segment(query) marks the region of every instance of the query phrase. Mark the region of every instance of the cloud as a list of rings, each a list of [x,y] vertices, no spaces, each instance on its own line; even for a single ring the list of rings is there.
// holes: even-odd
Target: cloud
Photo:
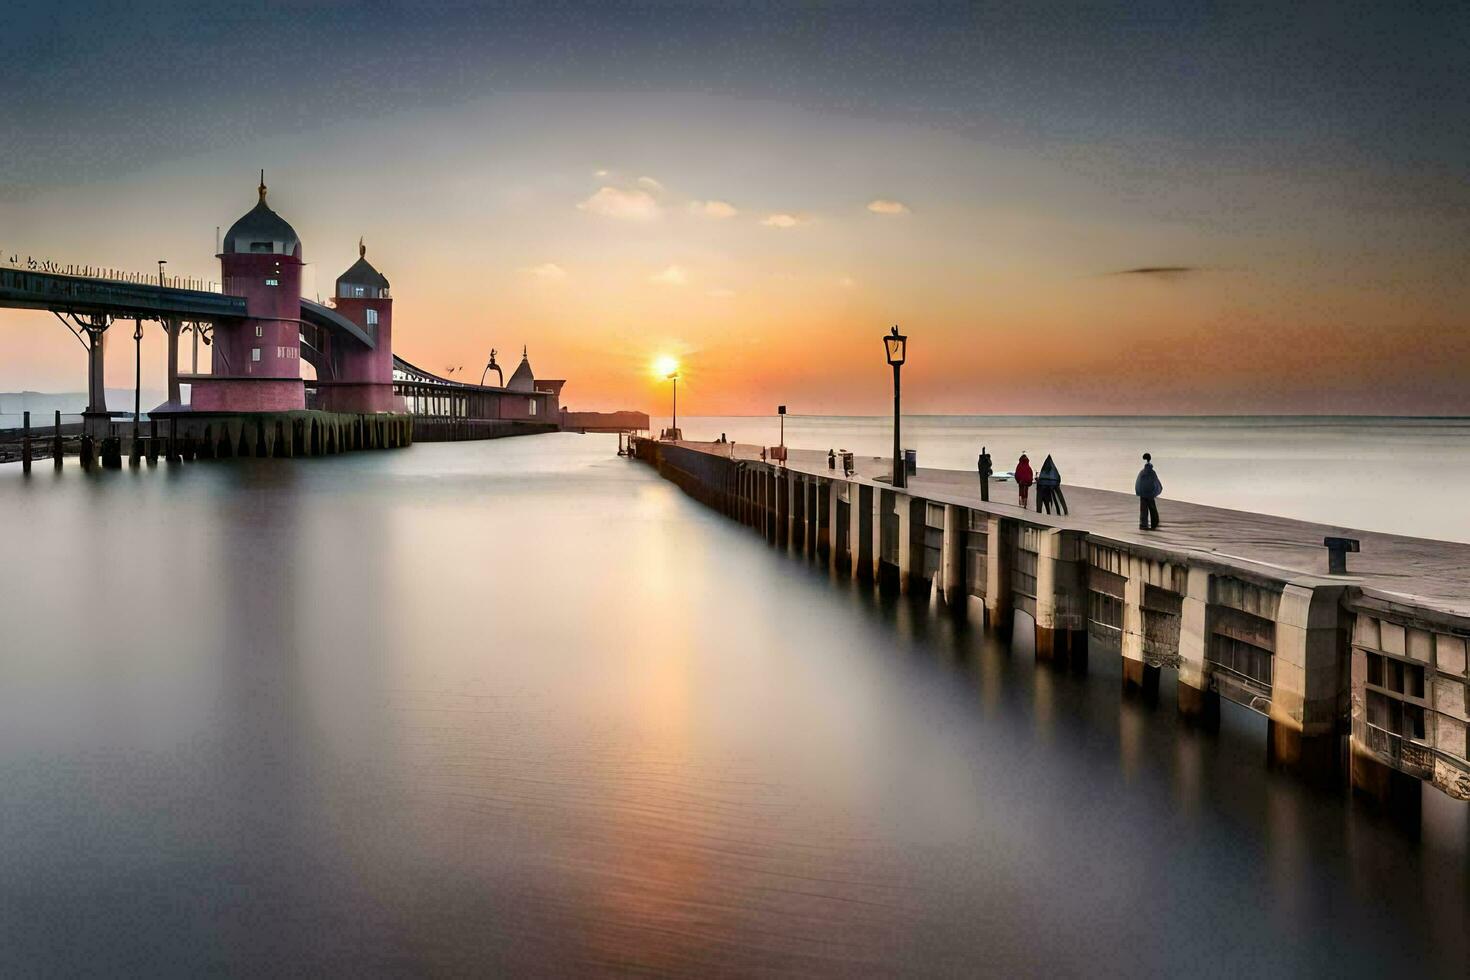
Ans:
[[[560,266],[551,262],[547,262],[522,270],[527,276],[538,282],[547,283],[559,282],[567,278],[567,272]]]
[[[608,176],[610,172],[606,169],[599,169],[593,172],[593,176],[597,178],[603,178]]]
[[[735,291],[731,289],[722,287],[709,290],[708,295],[713,298],[721,299],[730,298],[736,295]]]
[[[661,208],[651,195],[641,189],[625,190],[610,186],[605,186],[577,205],[579,209],[608,217],[633,221],[653,221],[661,215]]]
[[[654,191],[660,191],[664,189],[664,185],[654,178],[647,176],[641,176],[637,179],[637,183]]]
[[[781,229],[789,229],[805,223],[805,219],[788,213],[774,213],[765,218],[760,222],[764,226]]]
[[[719,200],[710,200],[706,201],[693,201],[690,206],[692,211],[697,214],[712,218],[723,219],[734,217],[739,213],[735,207],[727,202]]]
[[[688,280],[687,271],[682,267],[676,264],[669,266],[660,272],[649,277],[650,282],[658,285],[677,286],[684,286]]]
[[[909,207],[901,202],[895,200],[881,199],[875,199],[867,204],[867,209],[871,212],[884,215],[901,215],[910,213]]]
[[[1202,267],[1188,266],[1147,266],[1133,268],[1106,273],[1108,275],[1133,275],[1166,278],[1174,278],[1186,276],[1203,270]]]

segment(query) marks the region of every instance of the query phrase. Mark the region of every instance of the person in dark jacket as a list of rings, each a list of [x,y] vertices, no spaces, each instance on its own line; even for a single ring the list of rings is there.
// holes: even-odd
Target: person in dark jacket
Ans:
[[[1159,525],[1159,517],[1155,499],[1162,494],[1163,486],[1151,463],[1151,454],[1145,452],[1143,456],[1144,464],[1135,481],[1135,492],[1140,502],[1140,529],[1147,530],[1157,529]]]
[[[1036,478],[1038,490],[1038,509],[1044,506],[1047,513],[1066,514],[1067,510],[1065,499],[1062,493],[1059,469],[1055,466],[1052,457],[1048,454]]]
[[[982,446],[982,451],[978,458],[978,467],[982,502],[989,502],[989,479],[993,475],[992,460],[985,446]]]
[[[1028,505],[1029,490],[1033,482],[1033,471],[1030,465],[1027,455],[1023,452],[1020,457],[1014,473],[1019,492],[1019,503],[1024,510]]]

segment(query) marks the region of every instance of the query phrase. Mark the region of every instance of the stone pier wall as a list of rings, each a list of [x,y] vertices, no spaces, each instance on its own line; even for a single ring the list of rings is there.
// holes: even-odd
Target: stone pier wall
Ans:
[[[1470,620],[1379,598],[1336,579],[1245,567],[1204,553],[1141,545],[974,506],[938,501],[862,479],[800,471],[734,455],[733,447],[704,449],[639,439],[634,453],[698,500],[755,529],[776,545],[882,589],[930,595],[948,612],[1007,635],[1029,634],[1037,661],[1081,670],[1103,658],[1119,658],[1124,693],[1156,699],[1163,671],[1175,672],[1178,711],[1193,723],[1209,728],[1219,723],[1222,698],[1257,712],[1266,718],[1268,763],[1322,782],[1348,777],[1354,787],[1383,800],[1403,794],[1421,781],[1459,799],[1470,800],[1470,764],[1467,760]]]

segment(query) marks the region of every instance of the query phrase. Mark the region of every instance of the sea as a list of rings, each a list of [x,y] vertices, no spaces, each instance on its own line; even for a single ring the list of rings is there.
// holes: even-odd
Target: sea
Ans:
[[[0,467],[0,975],[264,975],[1369,976],[1464,977],[1470,950],[1470,822],[1465,805],[1429,790],[1417,823],[1267,767],[1263,718],[1227,703],[1218,733],[1180,724],[1167,671],[1157,704],[1121,697],[1118,662],[1094,656],[1085,673],[1054,670],[907,597],[885,597],[774,547],[617,452],[617,436],[566,433],[296,460],[242,460],[102,470]],[[1380,471],[1408,465],[1442,479],[1466,469],[1464,428],[1453,422],[914,421],[909,431],[923,463],[965,465],[983,440],[995,455],[1054,453],[1066,479],[1105,485],[1130,479],[1140,451],[1154,450],[1168,494],[1217,496],[1245,507],[1306,507],[1314,486],[1323,517],[1416,529],[1411,512],[1437,507],[1446,528],[1464,519],[1446,486],[1427,488]],[[791,445],[883,450],[878,421],[787,420]],[[688,433],[775,439],[769,420],[686,420]]]

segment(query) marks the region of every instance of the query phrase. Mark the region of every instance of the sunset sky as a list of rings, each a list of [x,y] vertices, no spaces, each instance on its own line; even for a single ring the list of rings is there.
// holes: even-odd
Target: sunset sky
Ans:
[[[767,413],[780,401],[797,414],[884,413],[891,397],[880,337],[895,322],[911,337],[904,403],[914,413],[1211,413],[1300,412],[1470,414],[1470,15],[1464,5],[1257,4],[1235,12],[1207,3],[1045,4],[277,2],[20,3],[6,5],[0,37],[0,251],[84,263],[218,278],[214,235],[254,205],[258,168],[265,167],[271,203],[301,234],[310,292],[326,294],[365,236],[370,259],[393,281],[396,351],[424,368],[478,373],[492,345],[510,362],[524,343],[539,376],[569,378],[562,401],[571,408],[666,410],[667,387],[649,368],[659,354],[679,357],[681,414]],[[0,310],[0,390],[83,390],[86,364],[78,344],[47,314]],[[118,332],[109,349],[109,384],[132,386],[131,341]],[[161,335],[150,327],[144,385],[162,386]]]

